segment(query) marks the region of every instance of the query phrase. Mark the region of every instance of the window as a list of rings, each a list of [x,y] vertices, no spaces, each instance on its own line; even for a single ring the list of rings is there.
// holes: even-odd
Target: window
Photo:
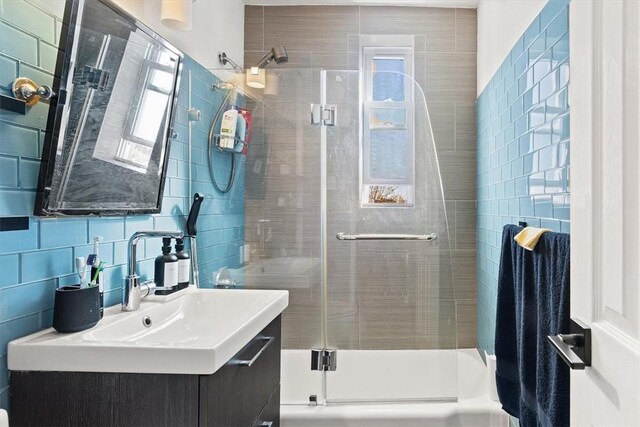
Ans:
[[[167,105],[171,100],[173,85],[172,65],[167,64],[167,55],[163,52],[159,52],[149,49],[142,65],[144,76],[137,95],[137,107],[134,114],[130,115],[126,125],[124,134],[121,140],[115,157],[124,166],[143,174],[147,171],[154,147],[166,119]]]
[[[412,206],[414,197],[414,181],[413,78],[413,47],[372,47],[364,46],[362,50],[363,79],[362,92],[363,108],[362,173],[361,202],[363,206]]]
[[[113,72],[115,78],[111,84],[111,92],[93,154],[95,158],[146,175],[151,167],[154,171],[159,164],[151,159],[164,159],[164,151],[158,151],[157,144],[163,142],[167,133],[166,124],[169,118],[173,96],[175,74],[178,63],[174,55],[143,40],[136,33],[132,33],[129,40],[117,40],[121,44],[113,49],[111,54],[122,54],[118,69]],[[162,172],[161,166],[157,171],[159,176]]]

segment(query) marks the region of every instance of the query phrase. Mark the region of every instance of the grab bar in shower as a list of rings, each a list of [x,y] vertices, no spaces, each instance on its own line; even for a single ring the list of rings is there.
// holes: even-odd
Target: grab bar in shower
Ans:
[[[412,240],[429,241],[433,241],[437,239],[437,235],[435,233],[425,234],[348,234],[340,232],[335,236],[339,240],[350,240],[348,241],[357,240]]]

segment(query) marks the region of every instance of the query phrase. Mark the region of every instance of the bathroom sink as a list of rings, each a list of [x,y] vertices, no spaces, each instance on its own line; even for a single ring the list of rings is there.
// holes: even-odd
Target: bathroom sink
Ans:
[[[15,371],[54,371],[109,372],[184,374],[212,374],[222,366],[258,333],[282,312],[288,306],[288,291],[254,290],[197,289],[191,286],[180,295],[165,301],[158,299],[142,302],[139,311],[123,312],[118,305],[105,310],[105,315],[98,325],[89,330],[71,334],[60,334],[51,328],[11,342],[8,348],[8,368]]]

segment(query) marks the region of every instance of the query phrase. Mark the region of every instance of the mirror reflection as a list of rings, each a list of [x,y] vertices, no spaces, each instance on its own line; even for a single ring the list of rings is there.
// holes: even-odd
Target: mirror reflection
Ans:
[[[43,161],[47,160],[46,151],[48,147],[50,189],[44,188],[42,194],[43,215],[95,213],[104,214],[156,212],[160,207],[171,120],[182,55],[154,33],[108,2],[96,1],[74,1],[72,14],[66,13],[72,29],[76,12],[75,31],[70,30],[68,40],[61,45],[65,52],[64,64],[57,64],[61,74],[59,91],[67,96],[61,99],[54,111],[56,123],[52,137],[47,141]]]

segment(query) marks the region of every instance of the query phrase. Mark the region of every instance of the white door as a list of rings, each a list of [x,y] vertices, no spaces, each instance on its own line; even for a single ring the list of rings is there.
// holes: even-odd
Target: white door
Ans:
[[[571,372],[571,425],[617,426],[640,425],[640,190],[640,61],[640,0],[574,0],[570,5],[571,69],[570,101],[571,105],[571,184],[572,188],[571,237],[571,316],[584,322],[592,328],[592,366],[584,370]]]

